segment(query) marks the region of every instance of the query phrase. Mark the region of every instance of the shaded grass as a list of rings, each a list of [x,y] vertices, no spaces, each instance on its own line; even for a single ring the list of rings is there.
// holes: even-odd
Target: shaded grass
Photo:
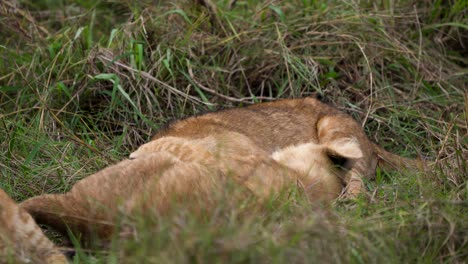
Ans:
[[[217,1],[218,11],[215,16],[204,7],[189,1],[162,3],[122,1],[21,1],[16,13],[1,4],[0,35],[0,186],[17,200],[48,192],[65,192],[77,180],[125,157],[167,121],[207,111],[290,97],[317,96],[349,113],[364,124],[370,138],[389,150],[407,157],[422,156],[437,162],[430,175],[404,175],[379,171],[375,182],[368,182],[369,195],[351,203],[338,203],[330,208],[313,208],[298,194],[250,213],[240,204],[231,204],[220,198],[220,207],[207,218],[195,218],[182,208],[179,213],[159,219],[150,219],[136,216],[127,220],[137,231],[132,239],[121,242],[116,239],[109,249],[93,248],[79,253],[75,258],[84,262],[227,262],[307,262],[311,260],[352,263],[383,262],[462,262],[468,258],[467,211],[467,122],[466,2],[462,1],[380,1],[343,2],[339,1],[288,1],[276,2],[238,1],[230,11],[227,1]]]

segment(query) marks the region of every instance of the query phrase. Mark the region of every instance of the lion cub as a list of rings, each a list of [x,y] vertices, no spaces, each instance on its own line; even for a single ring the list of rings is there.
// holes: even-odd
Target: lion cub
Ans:
[[[213,193],[224,188],[225,179],[232,179],[262,200],[278,192],[285,187],[299,182],[309,197],[314,200],[330,200],[339,196],[344,185],[343,195],[354,196],[363,191],[363,178],[374,178],[376,165],[399,168],[419,167],[422,163],[400,157],[385,151],[370,141],[361,128],[352,118],[312,98],[278,101],[211,113],[178,121],[156,134],[152,140],[130,155],[131,160],[125,160],[104,169],[76,183],[70,191],[64,194],[43,195],[29,199],[21,204],[38,222],[50,225],[63,231],[68,227],[86,234],[92,232],[104,237],[113,233],[116,216],[121,213],[130,214],[137,210],[150,209],[163,212],[171,206],[173,200],[189,203],[192,208],[208,208],[214,204]]]
[[[311,142],[289,147],[276,151],[270,155],[259,148],[243,135],[231,132],[223,136],[212,136],[201,139],[191,140],[174,137],[165,137],[152,141],[141,146],[134,152],[129,155],[132,160],[156,152],[166,151],[179,156],[190,156],[192,160],[197,158],[199,162],[204,162],[213,168],[218,166],[225,174],[231,171],[240,182],[247,185],[251,191],[259,196],[266,196],[258,194],[259,190],[263,189],[271,190],[284,187],[284,182],[291,181],[298,181],[312,200],[323,200],[330,201],[338,197],[342,190],[346,169],[333,163],[338,159],[345,159],[354,160],[362,157],[362,153],[358,144],[354,138],[343,138],[328,145],[320,145]],[[181,151],[183,144],[198,145],[198,152],[187,151]],[[255,178],[260,178],[261,184],[247,184]],[[247,171],[248,181],[242,181],[242,171]],[[258,167],[263,168],[256,173],[252,173]],[[272,191],[266,191],[265,195],[270,195]],[[278,181],[268,180],[279,177]],[[219,157],[214,160],[214,156]]]
[[[213,193],[223,190],[226,178],[232,179],[255,195],[260,201],[265,200],[285,188],[299,183],[310,200],[331,201],[339,196],[342,190],[342,179],[347,171],[334,165],[332,157],[338,157],[357,160],[362,155],[355,140],[349,139],[338,144],[325,146],[313,143],[308,143],[283,149],[270,154],[258,147],[242,134],[230,132],[193,140],[179,137],[165,137],[146,143],[130,155],[131,160],[125,160],[77,182],[70,191],[64,194],[42,195],[23,202],[21,206],[29,211],[39,222],[50,225],[60,231],[65,231],[66,226],[85,235],[93,233],[105,238],[110,236],[114,230],[114,222],[118,214],[130,215],[139,210],[147,212],[155,210],[160,214],[168,210],[174,200],[188,202],[191,208],[207,209],[214,205]]]
[[[376,164],[384,168],[402,169],[423,168],[424,162],[402,158],[384,150],[370,141],[359,124],[348,115],[313,98],[302,98],[300,99],[287,99],[253,105],[248,107],[225,110],[188,118],[173,123],[166,128],[160,131],[154,136],[153,140],[169,136],[191,139],[198,139],[217,134],[238,133],[262,150],[269,154],[287,147],[311,142],[321,145],[334,145],[344,139],[353,137],[362,153],[360,158],[347,161],[342,160],[347,170],[343,178],[346,189],[344,194],[349,197],[353,197],[365,190],[362,178],[372,179],[375,175]]]
[[[0,263],[44,263],[55,264],[68,263],[65,257],[42,232],[33,219],[27,212],[14,203],[12,199],[0,188]]]

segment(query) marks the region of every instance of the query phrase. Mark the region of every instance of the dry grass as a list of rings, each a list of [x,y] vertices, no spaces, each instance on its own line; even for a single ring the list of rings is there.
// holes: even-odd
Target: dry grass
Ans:
[[[42,1],[4,1],[0,3],[0,186],[18,201],[44,192],[64,192],[77,180],[126,156],[169,120],[207,111],[290,97],[317,96],[351,114],[364,125],[370,138],[388,149],[405,156],[422,156],[437,162],[430,175],[403,175],[378,172],[377,181],[368,183],[369,195],[351,203],[339,203],[330,208],[312,208],[299,196],[292,196],[253,213],[220,198],[220,209],[203,219],[196,218],[181,209],[179,213],[163,219],[123,218],[135,226],[137,236],[125,241],[114,241],[110,248],[91,247],[92,254],[80,249],[75,260],[87,262],[222,262],[308,262],[312,259],[327,262],[440,262],[461,263],[468,258],[467,162],[468,158],[467,25],[465,1],[362,1],[263,1],[237,1],[231,8],[228,1],[211,1],[218,6],[214,9],[189,1],[158,2],[142,1],[57,1],[55,5]]]

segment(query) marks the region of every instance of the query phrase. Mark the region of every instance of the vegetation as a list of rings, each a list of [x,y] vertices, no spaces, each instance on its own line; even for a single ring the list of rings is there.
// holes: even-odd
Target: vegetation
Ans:
[[[437,262],[462,263],[468,259],[468,101],[467,86],[468,4],[465,0],[336,1],[332,0],[230,1],[176,1],[7,0],[0,2],[0,186],[18,201],[44,193],[65,192],[78,180],[106,166],[124,158],[170,120],[208,111],[285,98],[315,96],[349,113],[362,123],[371,139],[393,152],[410,157],[419,156],[435,162],[430,174],[410,175],[377,171],[376,181],[367,182],[369,193],[353,201],[339,201],[331,207],[312,206],[298,193],[251,211],[242,203],[234,203],[221,194],[219,208],[203,217],[194,217],[182,208],[172,215],[155,219],[136,216],[121,220],[136,228],[127,239],[115,239],[108,247],[92,246],[83,250],[73,238],[78,249],[74,259],[75,263],[223,263],[301,263],[314,261],[344,263],[426,263]]]

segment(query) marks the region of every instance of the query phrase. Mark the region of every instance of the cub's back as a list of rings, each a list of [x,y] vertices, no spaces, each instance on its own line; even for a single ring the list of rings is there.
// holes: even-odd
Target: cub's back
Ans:
[[[157,133],[153,138],[153,140],[169,135],[172,136],[190,138],[201,138],[210,135],[224,133],[227,131],[240,133],[245,135],[261,148],[270,152],[291,145],[309,142],[317,142],[317,123],[320,118],[326,115],[342,114],[337,110],[312,98],[304,98],[302,99],[291,99],[253,105],[248,107],[224,110],[193,117],[178,121],[172,124],[167,128]]]

